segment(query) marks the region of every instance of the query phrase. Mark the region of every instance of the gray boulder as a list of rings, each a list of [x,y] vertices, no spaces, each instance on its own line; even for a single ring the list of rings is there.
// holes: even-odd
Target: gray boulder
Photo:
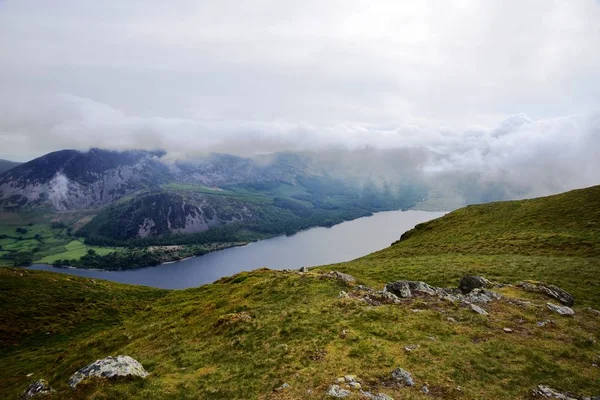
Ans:
[[[474,289],[464,296],[464,301],[471,303],[488,303],[497,300],[501,299],[502,297],[501,295],[495,292],[485,289],[477,288]]]
[[[82,368],[70,377],[69,384],[73,389],[83,380],[94,378],[99,378],[108,379],[118,377],[137,377],[146,378],[148,374],[140,363],[134,359],[128,356],[119,355],[115,358],[110,356],[95,362],[87,366]]]
[[[481,276],[468,275],[461,278],[459,285],[459,289],[465,294],[466,294],[477,288],[486,288],[491,286],[491,282],[487,279]]]
[[[351,283],[356,281],[356,279],[350,275],[336,271],[331,271],[325,275],[333,279],[348,283]]]
[[[579,400],[578,398],[573,396],[569,394],[559,392],[547,386],[543,385],[538,385],[533,391],[533,396],[536,397],[564,400]]]
[[[374,400],[395,400],[390,396],[388,395],[383,393],[379,393],[375,395],[369,392],[363,391],[361,391],[361,395],[366,398]]]
[[[422,294],[434,296],[437,295],[445,295],[446,291],[443,289],[431,286],[424,282],[418,281],[413,281],[401,280],[391,283],[387,284],[384,290],[392,293],[396,295],[401,298],[406,298],[411,297],[415,294]]]
[[[343,398],[348,397],[351,393],[351,392],[347,390],[342,388],[338,385],[331,385],[327,391],[327,395],[332,397],[339,398]]]
[[[488,312],[483,309],[480,307],[474,304],[469,304],[471,310],[481,315],[488,315]]]
[[[396,382],[406,386],[414,386],[414,381],[413,381],[411,373],[401,368],[397,368],[390,374],[392,375],[392,379]]]
[[[29,385],[29,386],[21,396],[22,399],[30,399],[37,396],[44,396],[53,393],[54,389],[51,388],[46,380],[41,379]]]
[[[305,273],[309,271],[308,267],[304,266],[300,268],[299,271],[300,272]]]
[[[548,309],[549,309],[556,312],[561,315],[574,315],[575,311],[569,307],[565,306],[561,306],[550,303],[545,304],[547,305]]]
[[[563,304],[563,305],[570,306],[574,305],[574,298],[571,294],[560,288],[554,285],[547,284],[540,282],[530,283],[532,282],[519,282],[517,286],[526,291],[543,293],[550,297],[554,298]]]

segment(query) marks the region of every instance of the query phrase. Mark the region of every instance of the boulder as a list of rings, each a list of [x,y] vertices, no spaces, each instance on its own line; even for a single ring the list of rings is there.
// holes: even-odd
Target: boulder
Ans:
[[[463,297],[464,301],[471,303],[488,303],[502,298],[503,297],[499,294],[490,290],[478,288],[477,287]]]
[[[51,388],[46,380],[41,379],[29,385],[29,386],[21,396],[22,399],[30,399],[37,396],[42,396],[50,394],[54,392],[54,389]]]
[[[481,315],[488,315],[488,312],[483,309],[480,307],[474,304],[469,304],[470,308],[475,312]]]
[[[405,386],[414,386],[414,381],[413,381],[411,373],[401,368],[397,368],[391,373],[392,377],[393,381],[394,381]]]
[[[562,303],[563,305],[570,306],[574,306],[574,298],[571,294],[560,288],[554,285],[547,284],[540,282],[530,283],[532,282],[520,282],[516,285],[526,291],[533,292],[538,292],[546,294],[546,295],[555,299]]]
[[[575,311],[569,307],[565,306],[561,306],[550,303],[545,304],[547,305],[548,309],[549,309],[556,312],[561,315],[574,315]]]
[[[366,391],[362,391],[360,392],[363,397],[366,398],[374,400],[394,400],[394,399],[386,394],[382,393],[377,393],[379,394],[374,395],[371,393]]]
[[[332,397],[339,398],[343,398],[348,397],[351,393],[351,392],[347,390],[342,388],[338,385],[331,385],[327,391],[327,395]]]
[[[459,285],[459,289],[465,294],[466,294],[477,288],[486,288],[491,286],[491,282],[487,279],[481,276],[468,275],[461,278]]]
[[[388,283],[385,288],[384,291],[390,292],[401,298],[406,298],[411,297],[415,294],[436,295],[444,295],[447,293],[444,289],[433,287],[424,282],[418,281],[413,281],[401,280],[396,282]]]
[[[300,268],[299,271],[300,272],[305,273],[309,271],[308,267],[304,266]]]
[[[533,391],[533,396],[538,397],[551,399],[568,400],[578,400],[578,398],[565,393],[559,392],[547,386],[543,385],[538,385]]]
[[[331,271],[325,275],[333,279],[348,283],[351,283],[356,281],[356,279],[350,275],[336,271]]]
[[[110,356],[83,367],[70,377],[69,384],[72,388],[76,388],[79,383],[84,380],[95,378],[107,379],[119,377],[137,377],[146,378],[148,374],[140,363],[136,360],[128,356],[119,355],[115,358]]]

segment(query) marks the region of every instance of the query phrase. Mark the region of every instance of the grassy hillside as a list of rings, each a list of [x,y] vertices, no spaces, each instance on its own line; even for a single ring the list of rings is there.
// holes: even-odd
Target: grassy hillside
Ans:
[[[342,375],[357,375],[366,391],[385,393],[395,399],[530,399],[532,389],[539,384],[587,396],[600,394],[600,352],[600,316],[587,307],[600,308],[600,257],[597,232],[593,227],[600,209],[598,187],[530,201],[500,203],[464,208],[418,228],[389,248],[348,263],[312,269],[307,273],[258,270],[223,279],[211,285],[180,291],[163,291],[42,272],[0,268],[0,362],[0,393],[2,398],[15,398],[33,381],[45,377],[58,392],[49,398],[64,399],[326,399],[325,390]],[[513,284],[524,279],[540,280],[560,286],[575,295],[574,317],[560,316],[546,307],[547,297],[511,286],[495,289],[504,299],[483,306],[490,314],[482,317],[463,305],[430,297],[416,297],[397,304],[368,305],[355,285],[327,278],[323,273],[336,269],[354,275],[359,282],[380,290],[387,281],[412,278],[441,286],[456,286],[462,275],[475,272],[497,281]],[[120,354],[130,355],[141,362],[151,375],[147,379],[91,383],[72,390],[67,385],[70,374],[97,359]],[[416,387],[398,387],[389,385],[390,372],[398,366],[412,372]],[[285,382],[291,386],[283,391],[274,390]],[[421,393],[422,385],[428,386],[429,394]],[[343,289],[350,297],[338,297]],[[351,398],[361,398],[355,389]],[[541,327],[538,322],[552,320]]]

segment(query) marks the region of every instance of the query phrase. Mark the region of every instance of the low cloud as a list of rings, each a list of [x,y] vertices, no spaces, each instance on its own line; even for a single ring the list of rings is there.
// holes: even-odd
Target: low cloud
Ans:
[[[282,121],[243,121],[203,120],[132,116],[105,104],[70,95],[62,95],[34,103],[18,102],[12,105],[13,109],[4,109],[0,123],[0,140],[20,150],[26,149],[39,154],[64,148],[86,149],[96,147],[119,150],[134,149],[161,149],[167,152],[166,159],[185,159],[211,152],[222,152],[246,156],[279,151],[296,151],[353,150],[369,148],[375,151],[387,151],[388,160],[392,162],[390,151],[394,149],[420,149],[424,151],[411,153],[409,163],[432,180],[474,177],[481,185],[492,184],[502,185],[515,195],[541,195],[600,183],[600,113],[592,113],[549,119],[534,120],[523,114],[514,115],[491,127],[474,126],[461,130],[411,124],[404,124],[397,127],[379,127],[367,124],[351,123],[323,126]],[[401,156],[408,157],[405,151]]]

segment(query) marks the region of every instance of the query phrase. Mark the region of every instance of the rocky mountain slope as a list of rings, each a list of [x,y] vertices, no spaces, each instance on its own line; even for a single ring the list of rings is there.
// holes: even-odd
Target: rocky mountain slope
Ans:
[[[600,186],[545,198],[468,207],[414,229],[393,246],[351,262],[299,271],[259,270],[221,279],[213,284],[183,291],[166,291],[43,272],[6,268],[0,270],[0,395],[14,399],[29,389],[49,392],[48,399],[120,398],[143,399],[422,399],[591,399],[600,394],[600,274],[598,219]],[[102,369],[104,377],[94,378],[94,371]]]

